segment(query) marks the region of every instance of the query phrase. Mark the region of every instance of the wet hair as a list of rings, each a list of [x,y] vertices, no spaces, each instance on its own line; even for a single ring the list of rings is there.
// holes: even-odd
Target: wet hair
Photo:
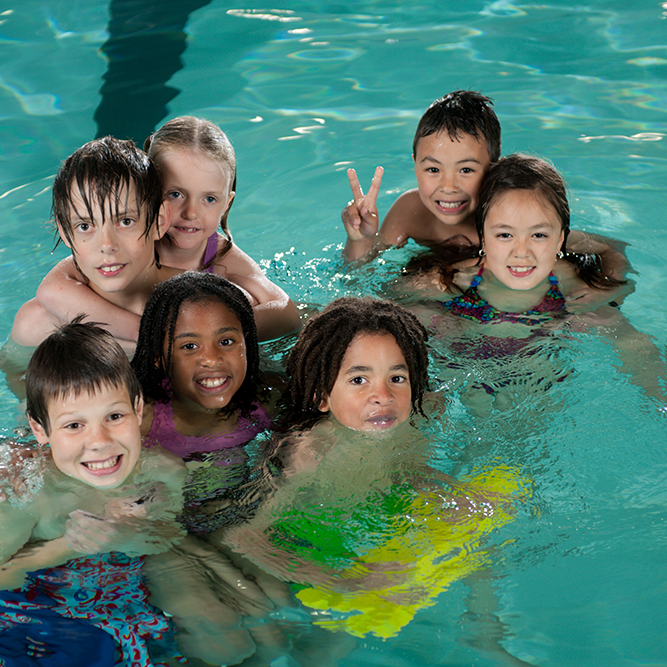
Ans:
[[[159,170],[153,161],[131,141],[118,139],[109,136],[86,143],[63,162],[55,177],[52,192],[52,216],[76,256],[71,214],[75,212],[93,218],[93,206],[98,203],[102,212],[102,220],[104,224],[107,205],[117,214],[125,207],[130,191],[130,185],[134,187],[138,212],[145,214],[146,226],[144,236],[148,235],[157,221],[162,203],[162,188]],[[84,202],[85,211],[76,211],[72,196],[76,191]],[[160,264],[156,252],[156,261]]]
[[[208,158],[230,167],[232,174],[231,192],[235,192],[237,187],[236,157],[231,143],[226,135],[216,124],[201,118],[190,116],[181,116],[167,122],[144,142],[144,149],[159,165],[161,152],[173,148],[178,148],[200,152]],[[220,228],[227,241],[225,245],[207,265],[203,267],[205,269],[214,264],[232,248],[233,240],[227,221],[233,200],[220,219]]]
[[[104,387],[126,388],[133,406],[142,394],[139,382],[132,369],[127,355],[109,332],[103,329],[97,323],[81,322],[84,315],[80,315],[71,322],[59,328],[42,342],[36,349],[31,358],[26,371],[27,415],[44,428],[48,436],[50,429],[48,409],[51,402],[64,399],[70,394],[77,396],[85,392],[92,396]]]
[[[422,397],[428,386],[428,354],[426,344],[428,336],[426,330],[414,315],[402,307],[392,302],[369,298],[343,297],[333,301],[319,313],[307,321],[287,359],[286,368],[289,379],[282,399],[279,426],[283,431],[292,428],[309,428],[326,415],[317,409],[322,400],[330,395],[340,370],[343,358],[353,340],[360,334],[389,334],[394,337],[406,361],[411,385],[411,397],[413,413],[422,411]]]
[[[153,290],[146,305],[141,319],[137,345],[132,364],[146,396],[157,401],[166,402],[170,400],[169,383],[172,361],[174,332],[181,307],[186,304],[219,302],[231,310],[240,321],[245,342],[247,366],[245,379],[227,406],[218,411],[222,417],[237,411],[243,416],[250,416],[258,397],[259,373],[259,349],[253,309],[242,291],[232,283],[216,274],[196,271],[188,271],[159,283]]]
[[[608,276],[604,273],[599,255],[570,252],[566,250],[567,239],[570,231],[570,212],[566,185],[561,175],[549,162],[537,157],[516,153],[501,159],[490,167],[480,189],[476,215],[476,227],[481,242],[484,237],[484,225],[490,209],[503,194],[512,191],[530,191],[538,198],[552,206],[560,220],[564,237],[561,249],[564,259],[572,264],[579,278],[592,288],[609,289],[627,283]],[[451,286],[456,270],[452,266],[464,260],[478,256],[481,245],[461,242],[461,237],[455,237],[412,259],[406,267],[406,274],[419,274],[435,268],[439,271],[442,284],[447,287]]]
[[[493,109],[493,101],[480,93],[468,90],[456,90],[434,101],[427,109],[420,120],[413,141],[413,155],[416,159],[418,142],[421,138],[442,132],[447,132],[452,141],[458,139],[462,133],[470,135],[480,141],[485,140],[492,164],[499,160],[501,152],[501,129],[499,121]]]

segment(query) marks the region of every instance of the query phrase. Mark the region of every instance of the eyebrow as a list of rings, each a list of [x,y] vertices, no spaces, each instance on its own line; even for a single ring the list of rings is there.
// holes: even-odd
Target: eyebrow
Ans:
[[[359,365],[351,367],[345,371],[345,374],[348,375],[361,372],[369,372],[374,369],[370,366],[363,366]],[[398,364],[393,366],[388,370],[392,371],[403,370],[408,371],[407,365],[403,364]]]
[[[495,229],[506,229],[513,230],[517,228],[509,223],[495,223],[491,222],[493,223],[489,223],[489,227]],[[550,222],[544,221],[528,227],[528,230],[534,230],[543,228],[547,228],[551,229],[552,225]]]
[[[454,164],[460,164],[470,162],[482,165],[481,161],[473,157],[468,157],[458,161]],[[443,163],[435,158],[427,155],[420,160],[420,164],[426,161],[430,161],[439,164]]]
[[[173,340],[185,338],[200,338],[204,336],[200,333],[185,332],[175,336]],[[229,332],[241,332],[237,327],[224,327],[215,331],[214,334],[217,335]]]

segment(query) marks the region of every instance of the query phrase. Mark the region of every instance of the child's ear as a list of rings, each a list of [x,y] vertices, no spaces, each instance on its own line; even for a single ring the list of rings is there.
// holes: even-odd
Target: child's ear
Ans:
[[[228,200],[225,212],[229,211],[231,207],[235,197],[235,191],[231,191]]]
[[[330,411],[330,405],[328,396],[324,396],[321,400],[318,406],[318,410],[321,412],[326,413]]]
[[[157,240],[163,237],[169,229],[171,221],[171,209],[167,203],[163,201],[160,207],[156,224],[157,236]]]
[[[142,396],[138,396],[135,400],[135,411],[138,420],[138,424],[141,425],[143,418],[144,404],[144,400]]]
[[[65,246],[71,250],[72,246],[63,230],[62,226],[59,221],[56,220],[57,230],[61,240]]]
[[[33,419],[28,417],[29,424],[36,439],[39,444],[44,445],[48,444],[49,438],[43,426]]]

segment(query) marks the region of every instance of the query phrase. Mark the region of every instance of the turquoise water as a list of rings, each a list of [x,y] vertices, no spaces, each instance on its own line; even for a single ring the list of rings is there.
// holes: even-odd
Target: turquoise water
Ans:
[[[239,9],[215,1],[190,13],[182,68],[167,82],[176,94],[168,103],[167,115],[200,114],[222,125],[238,154],[238,193],[229,221],[234,237],[295,300],[322,304],[343,293],[381,292],[405,260],[406,251],[386,252],[382,263],[349,276],[339,258],[344,233],[339,212],[350,196],[345,170],[353,165],[366,185],[377,163],[386,168],[378,205],[383,214],[399,192],[415,185],[409,154],[418,117],[432,100],[455,88],[473,88],[493,97],[503,130],[503,153],[527,151],[550,158],[569,182],[574,226],[629,242],[628,255],[638,273],[636,289],[621,309],[634,327],[652,336],[665,357],[667,311],[656,297],[667,290],[664,184],[667,180],[667,7],[657,2],[554,2],[536,5],[466,1],[439,7],[416,1],[393,3],[365,0],[348,7],[337,3],[293,2],[274,10],[252,2]],[[445,468],[469,447],[517,464],[535,481],[535,498],[493,539],[499,548],[494,570],[499,618],[505,625],[507,651],[535,665],[667,666],[666,612],[667,478],[665,415],[618,367],[616,351],[601,338],[581,334],[554,355],[554,364],[572,369],[567,379],[546,392],[518,392],[509,408],[474,417],[460,396],[469,378],[436,366],[433,373],[449,401],[448,419],[437,455]],[[48,228],[51,180],[61,160],[97,133],[95,114],[107,62],[99,51],[107,38],[108,6],[79,0],[69,3],[27,0],[1,13],[0,128],[0,338],[7,337],[17,307],[33,295],[42,276],[65,251],[51,253],[54,238]],[[479,628],[465,614],[466,586],[456,583],[393,640],[360,639],[341,665],[496,665],[500,660],[462,642]],[[15,420],[16,401],[3,384],[0,390],[0,425],[8,432]],[[126,89],[112,96],[130,117],[144,113]]]

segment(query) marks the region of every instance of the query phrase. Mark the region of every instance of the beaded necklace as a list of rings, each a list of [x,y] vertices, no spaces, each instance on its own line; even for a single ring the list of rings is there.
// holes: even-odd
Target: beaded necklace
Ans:
[[[549,276],[550,287],[540,303],[534,308],[523,313],[513,313],[499,310],[482,298],[478,291],[478,287],[482,280],[484,266],[482,265],[465,293],[446,302],[442,302],[443,307],[457,316],[482,323],[510,322],[531,325],[537,325],[543,322],[547,313],[557,313],[565,308],[565,299],[558,286],[558,278],[551,272]]]

